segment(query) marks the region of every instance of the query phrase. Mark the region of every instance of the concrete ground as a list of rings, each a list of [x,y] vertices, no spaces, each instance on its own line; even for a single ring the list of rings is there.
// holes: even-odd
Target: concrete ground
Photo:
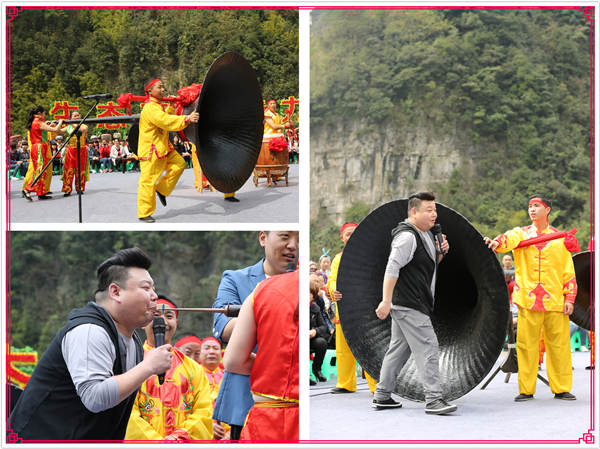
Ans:
[[[578,397],[576,401],[555,400],[548,386],[538,381],[535,399],[527,402],[517,403],[512,399],[518,394],[517,375],[512,374],[508,383],[504,383],[506,373],[499,372],[484,391],[479,386],[464,396],[452,402],[459,407],[454,414],[439,416],[424,414],[424,403],[413,402],[394,396],[404,405],[398,409],[376,410],[371,407],[372,396],[364,379],[358,379],[358,392],[350,394],[332,394],[328,391],[335,386],[335,376],[323,383],[310,387],[310,440],[376,441],[406,443],[429,442],[461,442],[455,440],[476,440],[468,443],[505,443],[534,442],[578,444],[581,437],[592,443],[589,436],[593,414],[590,398],[592,371],[584,369],[590,364],[590,352],[574,352],[572,359],[574,369],[572,393]],[[547,378],[544,363],[540,374]],[[594,444],[598,444],[597,428],[595,434]]]
[[[279,181],[276,186],[268,187],[265,177],[260,179],[256,187],[251,176],[235,195],[241,202],[235,203],[224,201],[222,193],[205,191],[201,194],[194,189],[194,176],[192,168],[185,170],[173,192],[167,199],[167,208],[163,207],[157,199],[157,209],[153,215],[157,223],[175,222],[224,223],[297,223],[299,219],[299,168],[297,164],[289,165],[289,185],[285,186],[285,181]],[[152,224],[138,222],[137,214],[137,191],[139,172],[91,173],[82,200],[82,217],[84,223],[117,223],[134,222],[151,228]],[[51,190],[53,194],[51,200],[41,201],[35,198],[32,203],[21,197],[22,180],[10,180],[10,194],[11,204],[10,215],[11,223],[55,223],[78,222],[78,196],[74,194],[65,198],[61,192],[62,182],[56,174],[52,179]]]

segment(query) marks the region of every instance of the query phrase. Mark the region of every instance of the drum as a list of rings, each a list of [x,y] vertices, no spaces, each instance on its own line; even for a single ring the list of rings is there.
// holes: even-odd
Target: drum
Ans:
[[[260,152],[254,172],[254,183],[257,187],[259,178],[267,178],[268,187],[272,185],[272,180],[276,181],[285,175],[286,185],[288,185],[289,155],[289,150],[286,148],[279,152],[270,151],[269,146],[270,140],[274,137],[278,137],[281,135],[274,135],[276,136],[264,137],[263,139]]]

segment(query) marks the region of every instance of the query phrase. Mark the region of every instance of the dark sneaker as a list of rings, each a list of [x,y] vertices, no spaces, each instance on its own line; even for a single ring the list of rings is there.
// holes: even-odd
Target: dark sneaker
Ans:
[[[353,393],[355,392],[342,388],[337,387],[332,389],[329,391],[333,394],[342,394],[349,393]]]
[[[403,407],[401,403],[396,401],[391,398],[386,399],[382,400],[373,399],[372,406],[373,408],[378,409],[394,408],[398,408]]]
[[[309,378],[310,387],[311,386],[317,385],[317,382],[315,381],[311,378]]]
[[[531,400],[535,397],[532,395],[524,394],[520,394],[514,398],[514,401],[518,402],[522,402],[530,400]]]
[[[166,197],[164,195],[157,191],[156,193],[161,203],[165,208],[167,204],[166,200]]]
[[[576,396],[572,394],[569,392],[565,392],[561,393],[558,393],[554,395],[555,400],[556,399],[567,400],[572,400],[570,401],[576,400]]]
[[[430,414],[445,414],[453,412],[457,410],[457,406],[448,403],[442,399],[438,399],[429,403],[427,403],[425,409],[425,413]]]
[[[235,197],[225,197],[224,200],[230,202],[240,202],[240,200]]]
[[[139,218],[139,220],[145,222],[150,223],[154,223],[155,221],[155,219],[151,216],[146,216],[148,217]]]

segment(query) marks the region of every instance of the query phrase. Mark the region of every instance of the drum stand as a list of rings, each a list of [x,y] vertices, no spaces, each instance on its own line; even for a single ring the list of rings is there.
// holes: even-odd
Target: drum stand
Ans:
[[[504,382],[508,383],[512,373],[518,373],[518,365],[516,353],[516,349],[514,327],[512,321],[512,315],[508,325],[508,337],[504,346],[505,352],[504,360],[500,364],[484,384],[481,388],[482,390],[486,388],[488,384],[492,381],[497,374],[501,371],[505,372],[506,376]],[[538,373],[537,378],[547,385],[549,386],[548,380]]]

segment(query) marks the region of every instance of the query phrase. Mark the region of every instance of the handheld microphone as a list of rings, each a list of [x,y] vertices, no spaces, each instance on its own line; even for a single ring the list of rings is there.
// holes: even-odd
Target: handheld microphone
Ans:
[[[441,225],[437,223],[431,228],[431,232],[433,233],[434,237],[438,243],[440,252],[440,254],[445,255],[446,253],[447,252],[442,249],[442,245],[443,239]]]
[[[163,345],[164,345],[165,339],[165,332],[166,328],[164,319],[161,317],[156,317],[153,321],[153,331],[155,343],[155,349]],[[164,381],[165,373],[161,373],[163,374],[158,374],[159,384],[162,385]]]
[[[288,262],[286,266],[286,272],[293,272],[296,270],[297,262]]]
[[[84,96],[83,99],[90,99],[94,100],[99,99],[110,99],[112,98],[112,94],[110,93],[105,93],[103,94],[97,94]]]

